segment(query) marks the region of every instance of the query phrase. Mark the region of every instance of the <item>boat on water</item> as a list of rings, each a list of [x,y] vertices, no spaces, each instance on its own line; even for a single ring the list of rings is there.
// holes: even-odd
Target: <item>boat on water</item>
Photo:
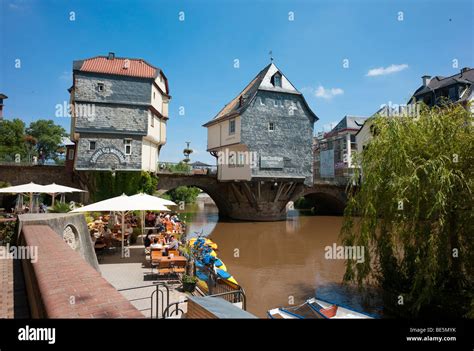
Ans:
[[[282,308],[278,308],[272,309],[267,312],[268,316],[272,319],[373,319],[377,317],[365,313],[356,311],[346,306],[339,305],[328,301],[317,298],[310,298],[300,305]]]
[[[211,294],[218,292],[233,290],[241,290],[241,288],[233,276],[227,272],[227,268],[222,260],[217,257],[216,251],[218,246],[208,238],[198,237],[189,240],[188,244],[191,250],[191,254],[193,258],[196,271],[196,276],[198,280],[197,286],[206,294]]]

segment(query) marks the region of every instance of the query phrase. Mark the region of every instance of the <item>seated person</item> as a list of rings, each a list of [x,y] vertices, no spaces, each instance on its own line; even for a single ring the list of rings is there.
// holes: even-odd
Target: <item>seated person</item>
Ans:
[[[152,230],[149,230],[144,240],[144,244],[145,248],[150,246],[151,244],[151,242],[150,235],[154,233],[153,232]]]
[[[156,248],[158,249],[162,247],[163,246],[159,243],[157,238],[155,238],[154,237],[153,242],[150,246],[151,249]]]
[[[168,250],[178,250],[179,248],[179,243],[177,239],[176,239],[174,235],[171,235],[170,240],[168,246]]]

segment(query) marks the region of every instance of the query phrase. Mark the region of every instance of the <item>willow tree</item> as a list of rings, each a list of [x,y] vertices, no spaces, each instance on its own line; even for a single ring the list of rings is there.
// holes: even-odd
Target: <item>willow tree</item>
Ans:
[[[417,117],[374,118],[372,129],[375,135],[361,155],[355,157],[359,167],[351,183],[341,236],[344,245],[359,245],[365,248],[365,259],[363,263],[347,260],[344,281],[358,282],[359,286],[376,285],[384,290],[385,304],[391,315],[410,316],[438,314],[474,317],[473,281],[474,261],[474,210],[473,205],[474,175],[474,119],[469,112],[461,106],[448,104],[442,107],[422,108]]]

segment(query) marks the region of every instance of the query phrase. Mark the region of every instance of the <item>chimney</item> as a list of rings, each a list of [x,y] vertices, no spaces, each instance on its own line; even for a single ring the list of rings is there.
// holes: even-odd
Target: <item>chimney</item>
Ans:
[[[108,60],[113,60],[115,57],[115,53],[111,52],[109,52],[108,56]]]
[[[429,84],[431,80],[431,76],[427,75],[423,75],[425,76],[422,76],[423,86],[425,86],[425,87]]]
[[[469,67],[465,67],[460,70],[461,73],[464,73],[472,68]]]

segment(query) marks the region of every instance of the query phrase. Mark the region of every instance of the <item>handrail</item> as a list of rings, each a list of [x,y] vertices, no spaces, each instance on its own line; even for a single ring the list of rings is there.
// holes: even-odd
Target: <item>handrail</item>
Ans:
[[[245,293],[243,289],[238,289],[240,290],[229,291],[215,294],[211,295],[207,295],[207,297],[220,297],[225,295],[238,294],[242,297],[241,302],[242,300],[242,309],[245,310],[246,310],[246,297]]]
[[[184,314],[184,310],[178,307],[179,305],[187,302],[187,299],[184,299],[186,300],[176,302],[169,304],[162,314],[162,318],[164,319],[170,317],[171,317],[175,314],[177,317],[179,312],[181,312],[181,314]],[[175,309],[170,314],[170,310],[174,305],[175,307]]]
[[[128,301],[138,301],[143,300],[150,299],[150,307],[139,310],[144,311],[151,310],[150,318],[154,318],[154,312],[156,317],[155,318],[159,318],[160,308],[161,305],[161,315],[164,315],[165,306],[169,306],[169,288],[166,283],[161,282],[157,282],[150,285],[141,286],[121,289],[118,289],[119,292],[126,291],[155,287],[155,289],[149,297],[137,298]],[[156,306],[154,310],[154,299],[154,297],[156,302]],[[165,291],[159,288],[164,286]]]
[[[177,316],[180,311],[182,315],[183,313],[184,315],[184,310],[179,307],[180,304],[183,304],[188,302],[187,298],[186,300],[176,302],[169,304],[162,314],[162,318],[164,319],[172,316],[175,315]],[[246,297],[245,293],[242,288],[239,290],[231,291],[205,296],[206,297],[220,297],[225,295],[238,294],[241,296],[242,308],[245,312],[246,310]],[[172,311],[173,306],[174,310]]]

